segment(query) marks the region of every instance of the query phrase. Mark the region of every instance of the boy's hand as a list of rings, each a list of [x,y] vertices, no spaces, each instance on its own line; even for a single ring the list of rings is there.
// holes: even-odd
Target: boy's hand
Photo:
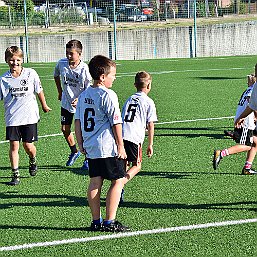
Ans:
[[[78,98],[75,98],[71,103],[71,105],[75,108],[76,108],[78,100]]]
[[[235,128],[240,128],[245,119],[246,118],[241,118],[243,119],[237,119],[235,122]]]
[[[52,110],[48,105],[44,105],[46,106],[42,106],[42,110],[43,108],[44,113],[46,113]]]
[[[148,145],[147,149],[147,153],[146,151],[148,157],[150,158],[153,154],[153,146],[152,145]]]
[[[126,159],[127,157],[124,146],[123,145],[121,146],[118,145],[118,156],[116,156],[120,159]]]

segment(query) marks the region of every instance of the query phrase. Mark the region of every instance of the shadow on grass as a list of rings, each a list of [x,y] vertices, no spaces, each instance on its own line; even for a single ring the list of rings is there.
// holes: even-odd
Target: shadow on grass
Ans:
[[[228,128],[226,127],[221,128],[213,127],[206,127],[198,128],[200,127],[194,128],[186,128],[182,127],[178,128],[179,127],[174,128],[168,127],[156,127],[155,130],[155,136],[160,136],[162,137],[167,136],[172,137],[170,136],[177,137],[185,137],[190,138],[203,137],[207,137],[215,139],[230,139],[232,138],[225,136],[222,132],[221,134],[221,130],[226,129]],[[177,131],[195,131],[198,133],[187,133],[189,132],[181,133],[177,133]],[[217,133],[202,133],[198,131],[217,131]],[[175,133],[161,133],[164,131],[170,131]]]
[[[17,192],[8,192],[4,193],[0,193],[0,199],[3,200],[12,200],[12,199],[16,200],[21,201],[21,202],[14,201],[2,204],[0,204],[0,209],[5,209],[15,207],[29,206],[32,207],[40,206],[51,207],[75,207],[88,206],[87,201],[85,197],[80,197],[65,195],[57,195],[59,194],[53,195],[47,194],[35,195],[31,194],[33,195],[20,194]],[[34,202],[35,199],[41,199],[41,201],[36,201]],[[25,199],[24,203],[20,199]],[[31,202],[28,202],[28,199],[31,199]]]
[[[133,208],[140,208],[161,209],[175,209],[196,210],[229,210],[248,211],[252,211],[257,212],[257,207],[249,206],[250,207],[245,207],[245,205],[257,205],[257,201],[232,202],[230,203],[217,203],[197,204],[186,204],[172,203],[168,204],[156,203],[144,203],[132,202],[128,202],[124,201],[120,206],[122,207]]]

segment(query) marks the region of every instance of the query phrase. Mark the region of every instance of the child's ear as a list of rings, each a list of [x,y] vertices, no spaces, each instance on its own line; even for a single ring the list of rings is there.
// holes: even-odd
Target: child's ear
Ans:
[[[102,76],[101,74],[99,78],[102,83],[105,79],[105,75],[103,73]]]

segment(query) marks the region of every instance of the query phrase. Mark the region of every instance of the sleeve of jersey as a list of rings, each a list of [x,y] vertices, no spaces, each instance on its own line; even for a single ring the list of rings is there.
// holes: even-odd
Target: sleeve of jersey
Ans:
[[[257,86],[255,85],[254,87],[250,98],[249,107],[254,110],[257,110]]]
[[[111,126],[122,123],[121,113],[119,107],[118,98],[115,92],[111,90],[109,90],[104,99],[104,103],[106,115],[107,115],[110,122]]]
[[[149,102],[149,106],[147,118],[147,122],[154,122],[158,121],[156,112],[156,108],[154,103],[155,102],[151,101]]]
[[[87,88],[92,82],[92,78],[90,73],[89,70],[88,66],[86,66],[85,71],[85,77],[86,75],[85,84],[85,88]]]
[[[34,78],[34,85],[35,91],[38,95],[42,90],[43,92],[43,87],[42,87],[40,79],[36,71],[32,70]]]
[[[54,77],[56,77],[60,76],[59,66],[59,62],[58,62],[55,67],[54,72]]]

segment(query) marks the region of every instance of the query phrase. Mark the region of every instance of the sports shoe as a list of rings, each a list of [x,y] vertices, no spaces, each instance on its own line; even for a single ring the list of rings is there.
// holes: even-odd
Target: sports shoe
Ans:
[[[35,159],[36,158],[32,158],[31,160],[30,158],[29,165],[29,172],[31,176],[35,176],[37,172],[37,165]]]
[[[103,223],[95,224],[94,224],[92,220],[90,228],[91,231],[102,231]]]
[[[215,171],[217,169],[219,164],[222,159],[221,152],[220,150],[214,150],[213,159],[213,167]]]
[[[7,185],[14,186],[15,186],[19,184],[20,182],[20,178],[18,174],[14,174],[11,181],[7,183],[9,184]]]
[[[250,169],[243,168],[242,171],[242,175],[257,175],[257,171],[254,170],[250,168]]]
[[[121,192],[121,194],[119,204],[122,204],[124,201],[124,191],[125,193],[124,189],[124,187]]]
[[[68,160],[66,164],[66,166],[72,166],[77,159],[81,154],[81,152],[79,151],[75,153],[71,153],[69,156]]]
[[[83,163],[82,167],[80,168],[83,170],[89,170],[88,160],[85,160]]]
[[[232,139],[234,134],[233,131],[224,130],[224,133],[225,135],[231,137]]]
[[[130,231],[130,228],[121,224],[120,222],[114,220],[114,222],[113,220],[110,224],[106,225],[105,226],[103,222],[102,231],[107,232],[125,232]]]

